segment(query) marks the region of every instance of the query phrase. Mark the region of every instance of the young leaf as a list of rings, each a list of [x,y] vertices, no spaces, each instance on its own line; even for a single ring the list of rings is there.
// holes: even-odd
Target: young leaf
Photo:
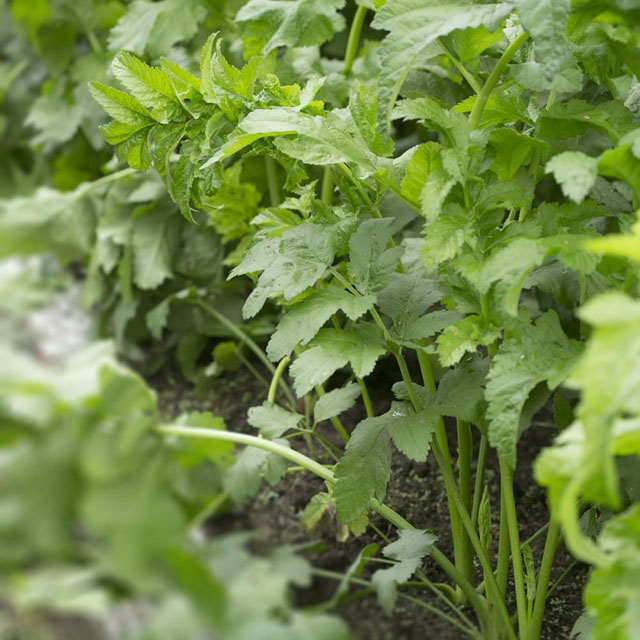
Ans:
[[[377,570],[373,575],[372,580],[377,590],[378,599],[386,612],[390,615],[395,603],[398,583],[407,581],[421,565],[424,557],[428,556],[437,540],[437,536],[422,530],[400,530],[399,539],[383,548],[383,553],[386,557],[397,561],[397,563],[388,569]]]
[[[320,397],[316,403],[314,409],[314,418],[317,422],[331,418],[351,408],[355,403],[361,392],[360,384],[352,383],[342,388],[333,390]]]
[[[553,173],[555,179],[561,185],[564,195],[580,205],[595,184],[598,171],[598,160],[578,151],[568,151],[555,156],[546,164],[546,173]]]
[[[262,405],[250,408],[247,415],[247,419],[250,425],[258,429],[263,436],[272,440],[279,437],[284,433],[290,429],[295,429],[303,417],[299,414],[290,412],[275,404],[265,401]]]

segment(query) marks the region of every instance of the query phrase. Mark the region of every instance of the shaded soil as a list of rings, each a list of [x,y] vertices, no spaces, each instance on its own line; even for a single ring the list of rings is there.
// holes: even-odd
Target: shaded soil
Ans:
[[[274,486],[266,485],[254,499],[242,507],[231,507],[207,521],[207,533],[212,536],[239,530],[255,531],[254,551],[262,552],[281,544],[305,546],[304,554],[314,566],[341,573],[346,570],[367,543],[383,541],[370,529],[359,539],[352,536],[342,543],[336,540],[338,523],[327,516],[311,535],[302,529],[300,514],[312,496],[326,488],[320,479],[305,473],[293,473]],[[256,431],[245,422],[247,408],[262,403],[267,391],[245,369],[215,381],[208,390],[199,392],[176,376],[157,377],[150,382],[158,389],[161,409],[168,420],[184,411],[203,410],[224,417],[230,430],[251,433]],[[446,498],[438,468],[432,455],[425,463],[417,464],[395,453],[391,478],[385,502],[419,528],[429,529],[439,536],[439,549],[452,557]],[[465,636],[432,613],[410,602],[399,600],[391,617],[384,613],[373,595],[343,603],[337,611],[350,626],[355,640],[453,640]],[[533,482],[532,464],[541,448],[549,444],[553,437],[553,429],[532,426],[523,436],[519,445],[519,465],[513,478],[522,540],[526,540],[548,521],[545,492]],[[572,626],[583,610],[581,594],[588,575],[588,566],[577,563],[549,597],[541,638],[545,640],[559,640],[569,637]],[[314,605],[329,599],[336,589],[337,582],[318,577],[310,588],[299,590],[295,595],[299,605]],[[491,495],[494,547],[498,540],[499,480],[497,459],[491,452],[487,461],[486,482]],[[395,377],[395,369],[385,370],[386,363],[382,361],[369,383],[373,398],[378,398],[376,412],[386,411],[389,401],[389,375]],[[552,584],[574,561],[562,546],[557,554],[552,579]],[[343,416],[343,421],[350,430],[364,417],[360,408],[356,407]],[[445,581],[444,575],[432,561],[426,560],[425,569],[432,581]],[[375,515],[370,521],[386,535],[394,536],[393,527]],[[545,539],[543,534],[531,544],[536,562],[540,559]],[[440,606],[438,600],[426,591],[412,593],[433,606]],[[322,434],[340,444],[330,426],[323,429]],[[538,422],[550,422],[544,409]],[[476,567],[478,583],[481,571]]]

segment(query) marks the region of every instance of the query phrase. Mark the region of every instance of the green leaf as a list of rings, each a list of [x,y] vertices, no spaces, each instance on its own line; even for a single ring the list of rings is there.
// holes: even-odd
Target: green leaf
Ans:
[[[128,94],[112,87],[96,82],[90,83],[90,90],[93,97],[113,119],[120,123],[134,127],[148,127],[156,122],[149,111],[136,99]]]
[[[473,216],[457,203],[446,206],[437,219],[429,224],[426,229],[422,253],[423,262],[428,271],[434,270],[442,263],[453,258],[467,245],[473,247],[478,243],[477,230]]]
[[[243,317],[250,318],[257,314],[264,305],[268,298],[282,294],[286,300],[291,300],[313,285],[322,276],[333,261],[334,251],[332,244],[332,229],[321,225],[311,224],[304,224],[284,232],[280,238],[268,238],[257,243],[249,250],[240,264],[231,271],[230,277],[262,270],[255,287],[248,298],[243,308]]]
[[[273,403],[265,401],[262,405],[250,408],[247,415],[247,419],[250,425],[260,430],[261,435],[271,440],[278,438],[284,433],[291,429],[295,429],[304,416],[288,411]]]
[[[350,277],[360,292],[365,295],[376,292],[386,286],[395,271],[403,250],[401,246],[388,246],[393,235],[396,230],[396,220],[392,218],[366,220],[360,224],[350,240],[350,261],[348,267]]]
[[[341,288],[332,285],[321,291],[314,293],[297,305],[287,311],[280,321],[267,346],[267,354],[271,360],[275,362],[290,354],[296,346],[307,344],[317,333],[324,324],[338,311],[342,310],[350,320],[355,321],[370,309],[376,300],[373,296],[355,296]]]
[[[522,134],[510,128],[499,128],[490,132],[489,139],[495,150],[495,159],[491,168],[501,180],[507,181],[512,179],[522,165],[537,151],[543,153],[548,149],[548,145],[544,142],[530,136]]]
[[[169,212],[154,208],[135,221],[132,232],[131,244],[133,253],[134,269],[134,280],[137,286],[143,289],[151,289],[155,288],[167,279],[173,276],[173,263],[179,247],[179,234],[180,218],[176,210]]]
[[[415,412],[409,403],[394,402],[387,414],[389,433],[396,448],[408,458],[416,462],[422,462],[426,461],[430,448],[434,430],[440,414],[430,407],[426,408],[419,412]]]
[[[241,504],[258,492],[263,477],[271,484],[275,484],[286,474],[286,461],[275,454],[253,447],[246,447],[237,457],[233,466],[226,471],[223,482],[225,490],[235,502]],[[277,443],[289,447],[289,442],[285,439],[277,439]]]
[[[507,17],[512,9],[512,5],[506,2],[488,5],[480,5],[459,1],[442,2],[438,0],[397,0],[387,3],[378,11],[372,23],[373,28],[389,31],[380,48],[381,74],[379,85],[379,122],[384,130],[388,131],[392,112],[396,98],[410,69],[421,56],[425,56],[429,48],[439,38],[457,30],[484,26],[490,31],[494,31],[503,19]]]
[[[347,110],[334,110],[323,116],[304,113],[293,107],[277,107],[269,109],[257,109],[249,113],[232,133],[226,143],[202,166],[205,168],[234,154],[251,144],[263,138],[276,138],[275,144],[284,154],[308,164],[321,165],[348,163],[359,177],[364,178],[372,174],[382,166],[386,166],[381,158],[377,158],[368,148]]]
[[[521,412],[530,393],[539,383],[546,382],[551,390],[566,379],[582,350],[580,343],[567,338],[554,311],[548,311],[537,319],[534,325],[525,325],[521,335],[504,340],[491,364],[486,389],[486,398],[488,402],[489,440],[492,446],[496,447],[500,456],[514,469],[516,464],[516,446],[519,436],[519,421]]]
[[[547,164],[545,169],[547,173],[553,173],[555,179],[561,186],[564,195],[580,205],[583,201],[595,184],[598,171],[598,159],[577,151],[567,151],[552,158]]]
[[[380,569],[373,574],[372,579],[377,591],[378,598],[385,611],[390,615],[394,606],[397,594],[397,584],[408,581],[422,563],[423,558],[429,555],[438,537],[423,530],[412,529],[414,530],[400,530],[398,540],[384,547],[383,552],[385,557],[398,561],[395,565],[387,569]]]
[[[563,63],[570,51],[567,35],[567,26],[570,9],[569,0],[517,0],[516,4],[524,29],[530,33],[534,40],[536,58],[541,65],[546,77],[551,79]]]
[[[369,418],[359,423],[354,430],[348,443],[345,453],[336,466],[335,471],[336,482],[334,493],[339,519],[345,524],[355,521],[367,512],[371,498],[384,499],[390,474],[391,456],[390,440],[387,428],[388,420],[382,417]]]
[[[613,517],[606,525],[599,539],[599,544],[610,553],[610,562],[605,566],[597,568],[591,573],[584,596],[587,609],[591,615],[595,617],[594,640],[625,640],[634,636],[640,623],[638,604],[640,600],[640,564],[638,560],[640,549],[640,505],[634,505],[624,513]]]
[[[439,413],[478,425],[484,423],[484,413],[485,407],[484,390],[488,368],[488,360],[479,358],[466,359],[457,366],[446,373],[439,382],[435,401],[435,407]]]
[[[386,350],[376,331],[367,326],[361,326],[353,329],[322,329],[311,343],[309,348],[298,357],[291,366],[290,371],[294,379],[294,387],[298,396],[302,397],[316,385],[321,384],[326,380],[337,370],[349,363],[357,377],[363,378],[371,373],[379,357],[384,354]]]
[[[182,111],[169,77],[163,70],[149,66],[128,52],[122,52],[117,55],[112,64],[112,69],[115,76],[142,105],[151,110],[154,117],[163,120],[178,116]]]
[[[157,2],[151,2],[147,0],[134,0],[110,32],[108,43],[111,51],[126,50],[141,55],[148,51],[153,57],[168,53],[174,44],[189,40],[197,31],[199,25],[208,13],[198,0],[161,0]]]
[[[636,262],[640,262],[640,220],[633,225],[631,234],[612,234],[601,237],[588,240],[585,244],[587,248],[595,252],[610,255],[625,257]]]
[[[257,42],[251,42],[252,48],[262,47],[264,54],[280,46],[293,47],[319,46],[332,38],[334,33],[343,29],[345,25],[344,19],[338,12],[345,5],[345,0],[326,0],[321,3],[310,0],[251,0],[238,11],[235,19],[239,22],[249,22],[253,28],[250,32]]]
[[[342,388],[333,390],[320,397],[316,403],[314,409],[314,418],[317,422],[331,418],[351,408],[355,403],[361,392],[360,384],[352,383]]]
[[[481,317],[476,315],[470,315],[456,323],[447,327],[437,339],[437,348],[440,359],[444,366],[454,366],[468,352],[475,352],[478,346],[482,345],[487,346],[499,337],[500,330],[492,326],[486,326]]]

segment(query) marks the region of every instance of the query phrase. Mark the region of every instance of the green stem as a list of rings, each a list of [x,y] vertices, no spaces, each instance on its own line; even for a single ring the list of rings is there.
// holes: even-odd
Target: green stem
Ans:
[[[101,187],[108,183],[116,181],[128,176],[135,174],[138,170],[131,168],[126,168],[90,182],[80,185],[73,195],[74,199],[81,197],[93,190]]]
[[[575,567],[580,561],[575,558],[570,564],[561,574],[550,587],[547,594],[547,599],[549,598],[567,576]]]
[[[366,413],[368,418],[374,417],[375,415],[372,403],[368,389],[366,384],[364,380],[360,378],[356,378],[357,382],[360,386],[362,391],[362,397],[365,408]]]
[[[462,526],[459,516],[452,497],[447,490],[447,498],[453,547],[456,567],[470,580],[472,579],[473,555],[468,556],[470,544]],[[446,430],[443,418],[439,416],[435,426],[435,438],[442,452],[445,464],[453,475],[453,469]],[[422,349],[416,350],[424,386],[433,394],[437,392],[432,367],[428,356]],[[404,368],[408,376],[408,370],[404,362],[404,366],[399,362],[401,374]]]
[[[549,587],[550,577],[554,559],[560,538],[560,526],[556,523],[551,523],[548,531],[542,558],[538,574],[538,579],[536,590],[535,602],[532,615],[526,631],[526,636],[522,634],[526,640],[538,640],[540,634]]]
[[[348,39],[343,70],[344,75],[350,73],[357,54],[359,43],[364,22],[367,12],[367,8],[361,5],[356,11],[352,22]]]
[[[528,620],[526,591],[518,523],[513,488],[513,472],[507,463],[501,458],[499,462],[501,478],[501,491],[504,501],[511,550],[512,564],[516,595],[517,615],[520,635],[526,638]]]
[[[340,420],[337,416],[333,416],[330,420],[335,429],[339,436],[345,444],[349,442],[350,437],[344,426]],[[322,385],[316,385],[315,390],[319,397],[325,396],[325,391]]]
[[[482,432],[479,447],[473,497],[472,514],[472,522],[477,529],[479,510],[484,488],[484,473],[486,462],[488,443],[488,437]]]
[[[477,630],[472,627],[467,623],[457,621],[446,613],[416,598],[402,594],[398,595],[407,599],[441,617],[453,626],[463,631],[471,637],[481,640],[481,637]],[[312,573],[317,576],[342,581],[344,580],[344,575],[340,573],[324,569],[314,568]],[[375,594],[375,588],[372,582],[366,580],[355,576],[350,576],[349,581],[351,584],[368,587]],[[425,588],[424,584],[413,582],[399,583],[398,588]]]
[[[165,425],[157,427],[157,431],[165,435],[196,438],[214,439],[226,441],[247,446],[253,446],[271,452],[284,458],[318,476],[331,485],[335,485],[335,477],[331,470],[305,455],[297,451],[261,437],[221,430],[177,425]],[[486,612],[485,602],[474,588],[439,549],[433,547],[429,554],[434,560],[452,580],[460,586],[468,597],[470,602],[480,617],[484,617]],[[414,529],[413,525],[389,507],[372,498],[369,507],[399,529]]]
[[[199,307],[213,317],[231,332],[235,336],[249,348],[264,365],[271,374],[275,375],[276,369],[267,357],[263,350],[243,331],[223,314],[207,303],[199,299],[188,299],[185,301]],[[284,379],[280,378],[279,383],[292,408],[296,406],[296,402],[295,397]]]
[[[472,513],[471,478],[472,450],[472,433],[469,423],[461,420],[456,420],[457,433],[458,439],[458,474],[461,498],[464,505],[468,512]],[[462,555],[463,565],[462,570],[469,580],[473,580],[473,551],[469,537],[464,534],[463,541]]]
[[[267,398],[267,402],[272,404],[276,401],[276,396],[279,383],[291,359],[286,355],[279,363],[273,375],[269,389]]]
[[[519,49],[529,37],[529,33],[522,31],[507,48],[504,52],[486,81],[482,89],[478,95],[470,115],[469,122],[471,129],[477,129],[480,123],[481,118],[489,98],[494,89],[507,66]]]
[[[265,162],[268,185],[270,201],[270,206],[275,207],[279,205],[281,201],[280,196],[276,165],[274,160],[269,156],[265,156]]]
[[[496,578],[499,589],[500,595],[503,599],[506,594],[506,589],[508,577],[510,556],[509,539],[509,533],[504,499],[501,495],[500,514],[500,524],[498,546],[498,561],[497,565]]]
[[[454,66],[466,80],[476,94],[479,94],[482,89],[482,85],[455,55],[453,52],[442,38],[437,39],[438,44],[445,54],[451,61]]]
[[[270,384],[245,356],[241,353],[241,349],[237,348],[236,351],[236,356],[243,364],[254,376],[258,382],[259,382],[263,385],[268,389]]]
[[[334,183],[331,164],[324,167],[323,176],[321,190],[321,199],[323,203],[329,206],[333,203],[334,187]]]

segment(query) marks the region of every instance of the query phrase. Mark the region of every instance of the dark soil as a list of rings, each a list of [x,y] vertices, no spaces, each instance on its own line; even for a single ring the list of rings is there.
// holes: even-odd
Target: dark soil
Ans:
[[[337,523],[326,521],[310,536],[301,527],[300,514],[314,494],[325,489],[323,482],[310,474],[295,473],[287,476],[275,486],[265,486],[258,496],[242,507],[231,507],[224,513],[217,515],[207,523],[207,533],[212,536],[239,530],[255,531],[254,550],[260,553],[282,544],[306,546],[304,553],[315,567],[343,573],[367,543],[383,541],[370,529],[360,538],[351,536],[344,542],[336,541]],[[161,409],[169,420],[184,411],[207,410],[225,418],[229,430],[252,433],[256,431],[246,423],[246,409],[263,401],[266,391],[245,369],[218,379],[205,393],[176,377],[156,378],[150,382],[158,389]],[[419,528],[427,529],[439,535],[438,548],[451,556],[451,545],[445,492],[435,460],[430,456],[426,463],[416,464],[396,453],[391,478],[385,502]],[[464,637],[462,633],[432,613],[410,602],[399,600],[391,617],[384,614],[374,596],[354,600],[340,606],[337,612],[350,626],[355,640],[452,640]],[[533,426],[523,436],[519,445],[519,465],[513,478],[522,540],[526,540],[548,521],[545,492],[533,481],[532,464],[541,448],[549,444],[553,437],[553,429]],[[588,575],[588,566],[577,563],[549,597],[541,640],[559,640],[569,637],[572,626],[583,610],[581,594]],[[337,585],[335,581],[317,578],[311,587],[296,593],[297,603],[303,606],[317,604],[331,598]],[[490,490],[494,524],[493,541],[498,539],[497,521],[499,508],[498,462],[491,453],[487,462],[486,482]],[[376,411],[384,411],[390,399],[383,361],[370,383],[373,397],[380,398]],[[557,553],[552,582],[574,562],[571,556],[563,547]],[[433,562],[427,561],[425,569],[432,581],[444,581],[445,577]],[[342,419],[350,430],[363,416],[360,409],[355,408]],[[384,533],[393,537],[393,526],[374,516],[371,521]],[[538,563],[545,542],[542,534],[531,546]],[[425,591],[413,594],[435,606],[441,606],[436,598]],[[335,438],[329,425],[323,435]],[[536,418],[542,423],[549,420],[544,413]]]

